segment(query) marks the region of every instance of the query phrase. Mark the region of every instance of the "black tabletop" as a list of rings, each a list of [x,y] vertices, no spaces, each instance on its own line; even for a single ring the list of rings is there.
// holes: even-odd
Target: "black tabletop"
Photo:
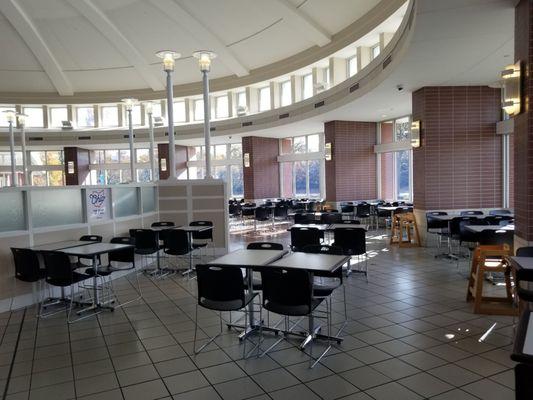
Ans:
[[[73,256],[80,256],[91,257],[97,255],[103,254],[135,247],[132,245],[123,244],[105,243],[93,243],[88,245],[62,249],[60,250],[64,253]]]
[[[294,252],[268,265],[268,266],[281,267],[306,270],[312,272],[333,272],[347,263],[350,258],[349,256],[345,256],[324,254],[318,254],[298,252]]]
[[[527,308],[522,314],[517,325],[515,341],[514,342],[513,351],[511,355],[511,359],[518,362],[522,362],[530,364],[533,364],[533,320],[531,317],[531,311]]]

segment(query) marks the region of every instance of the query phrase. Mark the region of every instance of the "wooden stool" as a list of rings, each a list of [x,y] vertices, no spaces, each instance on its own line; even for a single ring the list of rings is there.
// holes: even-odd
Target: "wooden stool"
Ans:
[[[390,244],[397,244],[401,247],[416,247],[420,246],[420,236],[414,213],[410,212],[406,213],[395,214],[392,222]]]
[[[501,315],[518,315],[518,309],[513,307],[513,291],[510,274],[511,274],[511,268],[506,257],[512,255],[510,248],[507,244],[502,245],[487,245],[479,246],[473,251],[471,268],[467,293],[467,302],[474,300],[474,313],[480,314]],[[503,272],[505,277],[506,297],[483,296],[483,288],[485,272]]]

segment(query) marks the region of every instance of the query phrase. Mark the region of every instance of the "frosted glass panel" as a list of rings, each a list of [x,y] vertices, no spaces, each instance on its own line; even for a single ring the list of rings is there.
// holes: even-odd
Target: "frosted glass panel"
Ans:
[[[56,189],[54,190],[33,190],[31,193],[31,210],[33,227],[41,227],[63,225],[74,224],[83,222],[83,213],[81,189]]]
[[[155,211],[155,188],[153,187],[143,187],[141,188],[142,192],[142,197],[143,211],[144,213],[151,212]]]
[[[115,188],[113,192],[114,201],[115,205],[115,217],[123,217],[138,214],[138,207],[137,188],[133,187],[124,187],[122,188]]]
[[[5,231],[24,230],[26,229],[23,207],[23,192],[5,192],[0,194],[0,202],[2,206],[0,208],[0,231],[5,232]]]

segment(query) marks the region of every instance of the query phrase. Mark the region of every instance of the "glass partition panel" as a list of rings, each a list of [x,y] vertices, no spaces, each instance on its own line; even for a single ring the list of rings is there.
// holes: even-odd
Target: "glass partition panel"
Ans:
[[[142,201],[143,211],[144,213],[151,212],[155,211],[156,208],[155,203],[155,187],[143,187],[141,188],[142,194]]]
[[[33,227],[40,227],[66,225],[79,223],[83,223],[83,212],[81,192],[80,189],[53,189],[49,190],[33,190],[31,193],[31,211]]]
[[[138,214],[138,207],[137,188],[133,187],[122,187],[120,188],[116,188],[113,192],[114,201],[115,205],[115,217],[123,217]]]
[[[0,207],[0,232],[20,230],[25,230],[26,226],[23,207],[23,192],[5,192],[0,194],[0,200],[2,203],[2,207]]]

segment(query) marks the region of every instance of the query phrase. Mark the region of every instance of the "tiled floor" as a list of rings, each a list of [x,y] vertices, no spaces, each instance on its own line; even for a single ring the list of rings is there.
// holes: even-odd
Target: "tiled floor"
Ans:
[[[70,325],[66,324],[64,314],[38,321],[32,309],[0,315],[0,389],[7,388],[6,399],[56,400],[67,399],[129,400],[172,399],[276,399],[392,399],[514,399],[512,363],[509,357],[513,334],[512,318],[474,315],[464,300],[466,290],[465,271],[458,272],[455,265],[446,261],[436,261],[426,249],[389,249],[380,235],[369,236],[370,255],[368,284],[361,275],[354,274],[346,280],[349,322],[344,331],[344,342],[332,350],[321,364],[312,369],[308,368],[309,355],[296,348],[298,342],[283,343],[266,357],[242,359],[242,348],[234,332],[228,331],[198,356],[192,355],[195,281],[187,281],[177,276],[159,282],[142,277],[144,301]],[[218,318],[214,313],[202,310],[200,314],[201,338],[218,331]],[[125,278],[115,284],[121,299],[133,296],[132,286]],[[231,248],[239,248],[254,238],[234,236]],[[341,321],[342,304],[338,295],[334,305],[337,324]],[[495,323],[495,328],[482,344],[477,339]],[[272,240],[286,243],[288,237],[284,232]],[[10,374],[11,363],[17,341],[18,346]]]

